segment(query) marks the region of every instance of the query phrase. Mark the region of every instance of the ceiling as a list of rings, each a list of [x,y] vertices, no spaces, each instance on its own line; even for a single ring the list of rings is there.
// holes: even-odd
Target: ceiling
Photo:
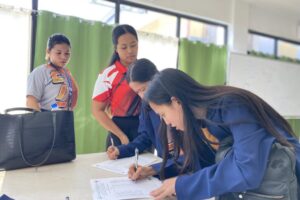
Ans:
[[[300,16],[300,0],[242,0],[247,2],[250,4],[261,7],[268,7],[271,9],[280,10],[284,10],[290,12],[293,14]]]

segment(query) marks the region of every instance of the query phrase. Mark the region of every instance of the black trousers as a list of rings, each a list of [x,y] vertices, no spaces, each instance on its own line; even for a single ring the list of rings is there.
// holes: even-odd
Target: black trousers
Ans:
[[[130,141],[134,140],[134,138],[136,138],[138,134],[139,117],[137,116],[131,116],[129,117],[113,117],[112,119],[115,124],[125,133],[129,140]],[[110,145],[111,147],[111,138],[113,139],[115,147],[116,146],[121,145],[121,142],[119,138],[112,133],[108,131],[108,135],[106,139],[106,150]]]

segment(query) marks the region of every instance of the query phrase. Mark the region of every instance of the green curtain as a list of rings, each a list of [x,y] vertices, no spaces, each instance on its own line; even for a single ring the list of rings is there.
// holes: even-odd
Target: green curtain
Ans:
[[[38,13],[37,22],[37,27],[34,66],[36,66],[45,63],[45,53],[47,38],[54,33],[64,33],[71,41],[72,52],[70,62],[67,66],[78,83],[79,87],[79,96],[77,106],[74,112],[76,141],[76,149],[78,154],[105,151],[105,140],[107,133],[96,121],[91,112],[91,101],[94,84],[99,73],[107,66],[113,51],[113,46],[111,40],[112,27],[104,24],[100,22],[88,21],[75,17],[58,15],[50,12],[42,11]]]
[[[179,51],[179,57],[178,68],[188,74],[200,83],[206,85],[221,85],[225,84],[226,80],[227,51],[226,47],[220,47],[212,44],[208,45],[200,42],[194,42],[184,38],[180,40]]]
[[[293,130],[298,137],[300,137],[300,119],[287,119],[287,120],[291,126]]]

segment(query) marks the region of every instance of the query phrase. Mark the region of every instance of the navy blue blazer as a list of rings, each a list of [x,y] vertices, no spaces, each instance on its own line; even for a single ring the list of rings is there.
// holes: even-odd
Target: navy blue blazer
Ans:
[[[141,112],[139,118],[139,125],[138,129],[139,135],[132,141],[126,145],[122,145],[118,146],[119,151],[120,153],[118,157],[119,158],[134,156],[135,152],[135,148],[138,148],[140,153],[152,147],[154,147],[157,151],[158,156],[162,158],[163,150],[161,140],[158,133],[161,120],[159,116],[149,107],[150,106],[143,101],[141,108]],[[177,175],[179,171],[174,163],[172,159],[169,159],[166,164],[164,170],[166,178],[171,177]],[[154,170],[159,173],[161,167],[161,163],[151,165]],[[180,162],[184,158],[179,158],[178,162]]]
[[[183,199],[196,200],[205,199],[223,194],[229,192],[238,192],[258,188],[263,178],[267,164],[270,151],[275,138],[270,134],[258,123],[255,115],[240,99],[231,96],[222,98],[217,102],[215,106],[207,111],[207,116],[208,120],[206,123],[208,130],[220,141],[228,136],[233,136],[234,142],[233,147],[231,152],[227,154],[225,158],[218,163],[199,170],[192,174],[183,175],[178,177],[176,181],[176,191],[177,199]],[[294,145],[296,152],[296,173],[299,183],[300,173],[300,145],[297,139],[289,135],[275,124],[274,126],[288,141]],[[208,122],[219,122],[218,124]]]

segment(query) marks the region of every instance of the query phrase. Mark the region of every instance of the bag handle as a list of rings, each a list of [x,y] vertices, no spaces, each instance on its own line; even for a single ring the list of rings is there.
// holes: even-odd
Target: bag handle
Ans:
[[[36,112],[41,112],[39,111],[31,108],[25,107],[16,107],[14,108],[5,109],[4,111],[6,115],[7,114],[10,112],[15,111],[21,111]]]
[[[53,150],[55,142],[56,136],[56,112],[51,112],[52,116],[53,132],[53,138],[51,147],[47,155],[46,156],[40,163],[34,164],[27,159],[24,153],[23,148],[22,136],[23,136],[23,122],[24,120],[22,116],[21,125],[21,132],[19,140],[19,144],[21,152],[21,155],[24,162],[28,165],[33,167],[37,167],[43,165],[48,159]]]

